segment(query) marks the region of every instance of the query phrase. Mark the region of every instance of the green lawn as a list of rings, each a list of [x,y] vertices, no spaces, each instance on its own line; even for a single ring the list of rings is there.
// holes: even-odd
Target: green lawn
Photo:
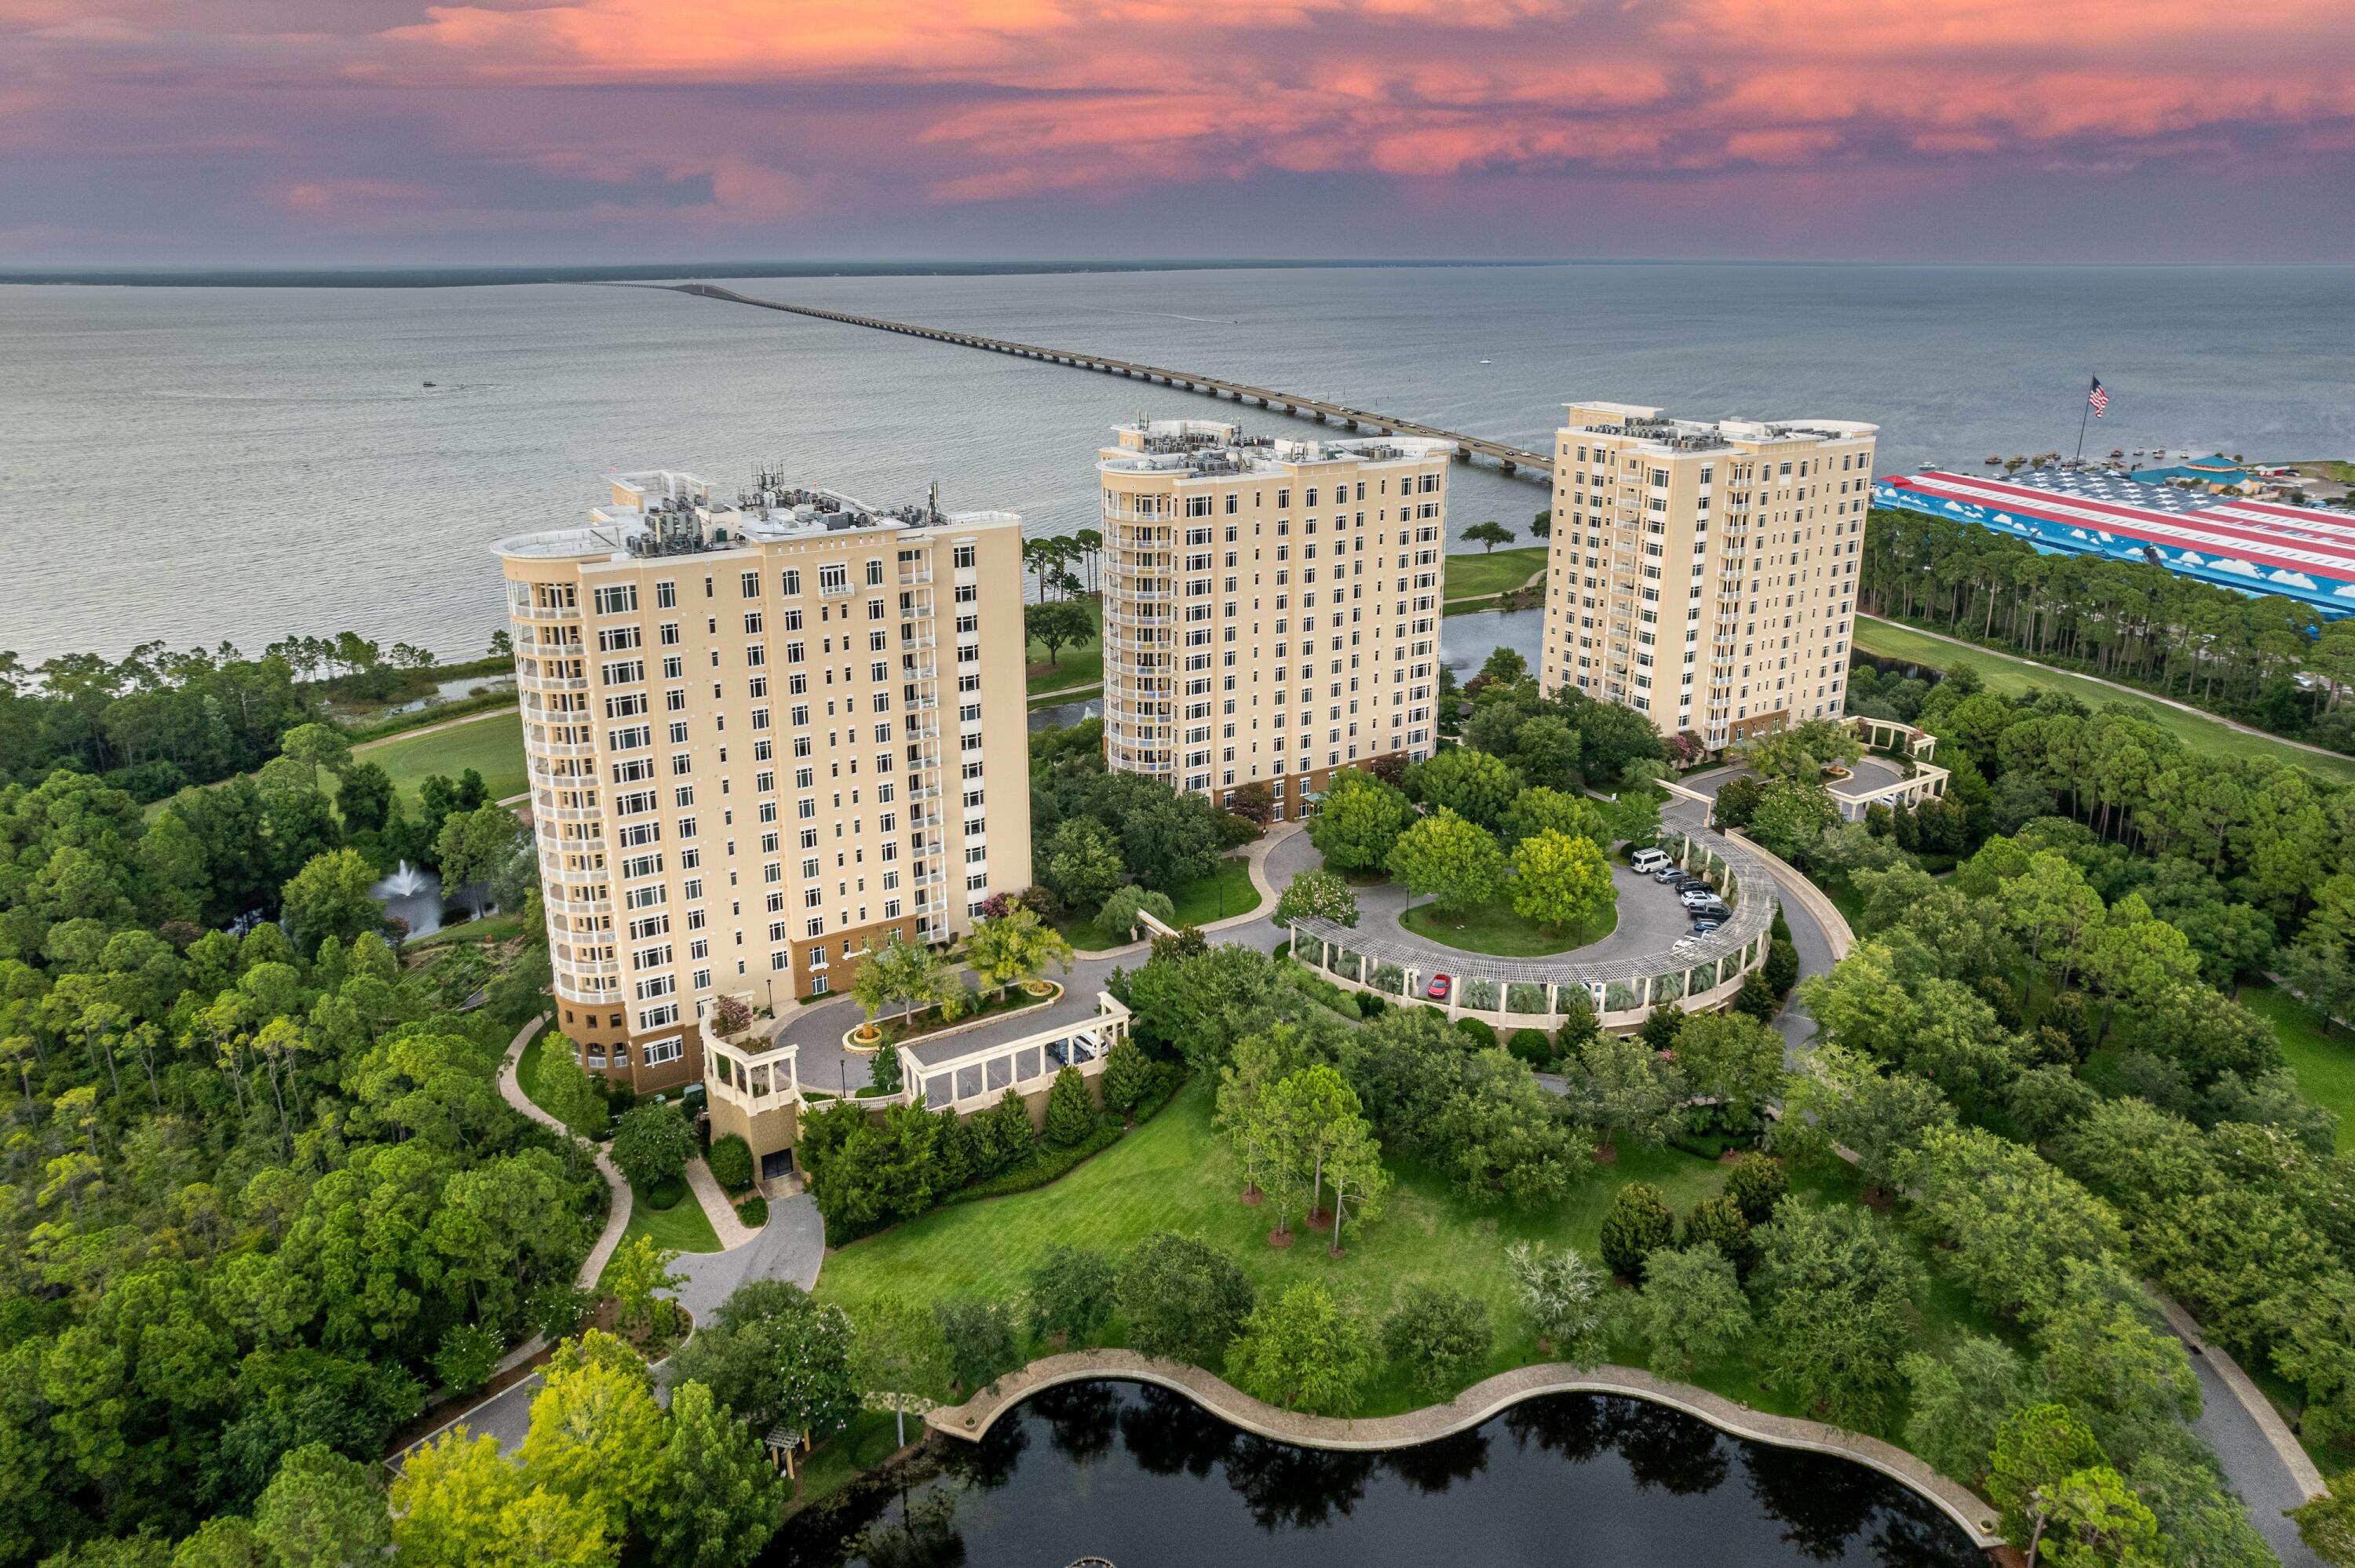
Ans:
[[[1959,659],[1972,663],[1989,690],[2014,696],[2032,686],[2063,692],[2096,710],[2111,703],[2124,704],[2171,732],[2194,750],[2240,757],[2269,756],[2295,763],[2321,777],[2341,781],[2355,780],[2355,758],[2307,751],[2268,737],[2233,731],[2218,720],[2186,712],[2066,673],[2037,668],[2023,661],[1989,649],[1955,647],[1906,627],[1859,614],[1855,619],[1854,642],[1859,651],[1945,670]]]
[[[1308,1278],[1324,1282],[1346,1306],[1378,1319],[1407,1284],[1430,1281],[1470,1292],[1488,1302],[1497,1333],[1496,1353],[1477,1375],[1487,1376],[1538,1359],[1535,1336],[1505,1268],[1504,1249],[1521,1238],[1597,1255],[1601,1223],[1617,1185],[1635,1180],[1652,1181],[1678,1213],[1722,1190],[1724,1166],[1678,1151],[1631,1148],[1554,1207],[1537,1213],[1469,1206],[1437,1174],[1410,1163],[1393,1165],[1398,1180],[1379,1218],[1349,1224],[1346,1255],[1337,1260],[1306,1234],[1284,1251],[1266,1245],[1273,1213],[1241,1202],[1241,1183],[1231,1153],[1210,1127],[1212,1089],[1197,1080],[1158,1117],[1050,1188],[1013,1197],[950,1206],[830,1255],[816,1294],[850,1307],[892,1292],[920,1302],[961,1295],[1008,1300],[1024,1289],[1027,1272],[1051,1242],[1121,1254],[1156,1228],[1199,1234],[1232,1255],[1263,1293]],[[1926,1304],[1919,1327],[1923,1342],[1940,1346],[1963,1328],[1989,1331],[1956,1289],[1942,1283]],[[1795,1414],[1783,1395],[1760,1388],[1755,1370],[1738,1361],[1698,1374],[1695,1382],[1762,1408]],[[1428,1404],[1393,1370],[1371,1390],[1359,1414],[1393,1414]],[[1818,1202],[1854,1202],[1853,1181],[1841,1170],[1799,1173],[1794,1188]],[[1124,1345],[1124,1328],[1116,1316],[1098,1342]],[[1614,1361],[1642,1364],[1636,1346],[1614,1346]]]
[[[722,1250],[719,1237],[690,1188],[669,1210],[655,1210],[645,1192],[634,1188],[631,1216],[620,1244],[626,1246],[641,1235],[650,1236],[658,1247],[682,1253],[711,1253]]]
[[[538,1090],[538,1076],[544,1044],[551,1038],[560,1034],[559,1027],[551,1022],[528,1042],[518,1057],[517,1066],[517,1085],[528,1100],[551,1116],[556,1114],[541,1098]]]
[[[469,767],[480,771],[490,798],[495,800],[524,793],[528,788],[523,750],[520,711],[504,710],[453,724],[449,729],[402,736],[355,750],[358,758],[373,762],[386,770],[403,797],[413,804],[424,778],[438,773],[455,779]]]
[[[2283,1051],[2304,1095],[2339,1117],[2339,1148],[2355,1149],[2355,1039],[2342,1031],[2327,1032],[2322,1018],[2303,1001],[2270,985],[2244,987],[2238,1000],[2272,1022]]]
[[[509,940],[522,932],[522,916],[518,914],[495,914],[485,917],[444,927],[432,934],[408,941],[404,946],[406,950],[464,942],[495,942]]]
[[[1086,597],[1083,601],[1099,627],[1097,638],[1084,643],[1062,645],[1051,662],[1045,645],[1033,641],[1028,643],[1025,654],[1029,665],[1026,689],[1031,694],[1060,692],[1075,687],[1100,686],[1103,679],[1102,606],[1099,599]]]
[[[1414,906],[1400,916],[1399,924],[1408,930],[1443,945],[1473,953],[1515,958],[1562,953],[1600,939],[1616,927],[1616,906],[1582,927],[1555,932],[1516,913],[1508,902],[1500,899],[1481,904],[1451,915],[1442,915],[1430,901]]]
[[[1181,885],[1171,892],[1176,926],[1202,925],[1257,910],[1263,900],[1251,880],[1245,860],[1239,855],[1221,859],[1217,875]],[[1105,931],[1092,919],[1070,918],[1058,925],[1077,949],[1094,953],[1127,944],[1128,933]]]
[[[1479,554],[1448,554],[1444,558],[1444,598],[1453,599],[1497,594],[1525,586],[1545,570],[1548,550],[1544,545],[1508,548]]]

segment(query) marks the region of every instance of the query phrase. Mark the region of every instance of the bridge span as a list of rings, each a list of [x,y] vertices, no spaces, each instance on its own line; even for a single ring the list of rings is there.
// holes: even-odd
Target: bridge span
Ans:
[[[1383,413],[1180,370],[946,329],[756,298],[712,283],[668,284],[678,292],[782,312],[1157,383],[1176,388],[1237,401],[1375,434],[1404,434],[1452,442],[1460,461],[1481,458],[1496,461],[1504,472],[1550,484],[1551,455]]]

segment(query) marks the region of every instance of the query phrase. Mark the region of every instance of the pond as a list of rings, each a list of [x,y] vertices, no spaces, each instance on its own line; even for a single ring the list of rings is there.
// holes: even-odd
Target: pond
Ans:
[[[1205,1564],[1433,1568],[1447,1564],[1870,1564],[1984,1568],[1987,1560],[1939,1510],[1899,1483],[1845,1460],[1735,1439],[1678,1412],[1623,1397],[1563,1393],[1530,1400],[1458,1436],[1382,1454],[1327,1453],[1262,1439],[1224,1424],[1178,1394],[1109,1379],[1044,1391],[1007,1414],[978,1446],[936,1438],[910,1473],[863,1486],[790,1520],[762,1560],[763,1568],[1063,1567],[1091,1554],[1124,1568]]]
[[[1542,609],[1509,612],[1490,610],[1444,616],[1440,623],[1442,661],[1463,681],[1477,673],[1491,653],[1499,647],[1508,647],[1522,654],[1533,674],[1540,669],[1544,624]]]

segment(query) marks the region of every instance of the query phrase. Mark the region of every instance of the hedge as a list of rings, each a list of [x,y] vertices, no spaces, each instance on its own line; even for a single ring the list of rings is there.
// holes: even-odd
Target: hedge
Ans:
[[[1497,1044],[1495,1029],[1482,1019],[1464,1017],[1456,1020],[1455,1027],[1471,1039],[1482,1049],[1493,1047]]]
[[[1122,1126],[1107,1118],[1082,1141],[1064,1149],[1046,1150],[1032,1161],[981,1181],[972,1183],[941,1199],[939,1206],[1015,1194],[1048,1185],[1121,1139]]]

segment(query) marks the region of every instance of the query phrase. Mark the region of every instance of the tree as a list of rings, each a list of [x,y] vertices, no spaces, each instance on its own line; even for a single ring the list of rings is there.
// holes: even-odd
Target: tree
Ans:
[[[579,1065],[577,1045],[562,1034],[546,1035],[538,1062],[535,1100],[575,1134],[593,1140],[603,1138],[611,1124],[611,1105],[602,1091]]]
[[[1031,1332],[1039,1337],[1077,1343],[1093,1334],[1108,1319],[1115,1304],[1115,1275],[1112,1263],[1102,1254],[1050,1242],[1028,1277]]]
[[[934,1301],[932,1311],[948,1351],[949,1364],[955,1382],[968,1389],[979,1389],[1018,1364],[1020,1359],[1013,1317],[1003,1302],[971,1298],[953,1298]]]
[[[1125,1116],[1133,1113],[1153,1091],[1159,1076],[1153,1065],[1131,1038],[1124,1034],[1114,1042],[1106,1056],[1105,1068],[1098,1083],[1106,1107]]]
[[[1023,619],[1028,640],[1046,647],[1050,663],[1058,663],[1060,646],[1090,642],[1096,635],[1096,621],[1084,602],[1071,599],[1036,603],[1025,607]]]
[[[384,906],[369,894],[377,876],[373,867],[356,850],[341,849],[313,857],[283,887],[281,902],[284,918],[299,944],[307,953],[329,938],[348,941],[363,934],[378,930],[384,921]]]
[[[1410,1284],[1381,1325],[1381,1341],[1391,1364],[1406,1369],[1411,1384],[1422,1394],[1435,1399],[1448,1396],[1470,1382],[1493,1353],[1494,1336],[1486,1303],[1465,1292],[1419,1283]]]
[[[1494,830],[1524,786],[1521,778],[1500,758],[1488,753],[1460,747],[1444,750],[1409,769],[1406,781],[1410,794],[1439,812],[1451,812],[1487,830]]]
[[[2060,1485],[2073,1474],[2107,1467],[2107,1458],[2091,1431],[2062,1404],[2045,1403],[2019,1410],[2001,1424],[1990,1459],[1986,1490],[2000,1511],[2003,1532],[2009,1542],[2032,1553],[2051,1515]]]
[[[1650,1369],[1661,1377],[1688,1378],[1696,1366],[1717,1362],[1738,1348],[1752,1331],[1751,1312],[1732,1265],[1713,1244],[1704,1241],[1683,1247],[1657,1249],[1646,1260],[1645,1283],[1630,1311],[1636,1335],[1650,1348]]]
[[[1688,1249],[1702,1244],[1713,1245],[1734,1268],[1737,1277],[1746,1279],[1757,1262],[1757,1248],[1752,1235],[1752,1228],[1739,1203],[1731,1196],[1722,1194],[1698,1202],[1687,1214],[1680,1230],[1679,1245]]]
[[[1505,838],[1513,843],[1550,831],[1570,838],[1604,842],[1606,830],[1601,810],[1588,798],[1543,785],[1524,789],[1507,809],[1499,825]]]
[[[1532,536],[1542,538],[1550,538],[1552,525],[1552,514],[1550,509],[1536,513],[1529,526]]]
[[[1510,885],[1512,907],[1523,916],[1557,930],[1575,925],[1582,930],[1615,905],[1616,892],[1608,861],[1593,839],[1569,837],[1549,830],[1521,840],[1514,854],[1514,876]]]
[[[602,1285],[616,1300],[620,1324],[638,1332],[651,1330],[657,1316],[668,1305],[658,1299],[658,1292],[677,1289],[685,1279],[667,1271],[678,1254],[658,1246],[650,1236],[642,1234],[617,1248],[606,1268]]]
[[[1405,885],[1410,895],[1431,894],[1439,911],[1452,914],[1491,897],[1504,878],[1505,860],[1492,832],[1443,807],[1435,815],[1421,818],[1398,839],[1389,854],[1388,865]]]
[[[1673,1067],[1664,1065],[1639,1039],[1600,1033],[1581,1048],[1571,1085],[1585,1121],[1600,1131],[1599,1152],[1615,1153],[1615,1139],[1623,1133],[1646,1145],[1664,1143],[1682,1128],[1684,1117],[1679,1107],[1683,1088]]]
[[[681,1175],[688,1160],[698,1153],[695,1134],[677,1109],[662,1102],[648,1102],[634,1107],[616,1122],[609,1153],[614,1165],[637,1191],[644,1192]]]
[[[717,1401],[707,1385],[688,1380],[674,1386],[670,1408],[670,1431],[662,1457],[663,1480],[649,1508],[644,1533],[661,1562],[688,1568],[737,1568],[753,1559],[773,1535],[782,1519],[783,1498],[759,1436]]]
[[[1106,932],[1124,934],[1133,941],[1143,925],[1142,916],[1148,913],[1167,926],[1174,925],[1176,915],[1174,903],[1167,893],[1127,884],[1114,890],[1104,900],[1096,923]]]
[[[640,1518],[661,1485],[666,1418],[654,1398],[652,1378],[645,1364],[622,1342],[593,1329],[560,1348],[545,1371],[543,1386],[534,1397],[520,1455],[530,1479],[549,1491],[593,1504],[605,1511],[608,1534],[618,1537]]]
[[[528,832],[511,810],[487,800],[470,810],[445,816],[434,842],[435,860],[447,888],[491,884],[529,844]]]
[[[319,789],[317,774],[322,768],[339,775],[351,764],[352,749],[349,738],[328,724],[312,722],[287,730],[281,740],[280,754],[309,768],[314,789]]]
[[[375,762],[364,762],[344,768],[335,800],[347,831],[354,832],[382,831],[389,817],[397,791],[388,772]]]
[[[1484,553],[1491,552],[1499,546],[1508,544],[1516,537],[1516,533],[1489,519],[1465,530],[1463,537],[1469,541],[1484,544]]]
[[[1550,1341],[1554,1354],[1574,1364],[1590,1364],[1601,1356],[1606,1278],[1577,1251],[1568,1247],[1555,1253],[1529,1241],[1517,1241],[1507,1246],[1507,1263],[1519,1296],[1535,1320],[1541,1340]]]
[[[1381,1163],[1380,1147],[1367,1123],[1360,1118],[1343,1122],[1323,1152],[1322,1176],[1332,1196],[1333,1226],[1329,1250],[1337,1257],[1342,1255],[1341,1235],[1344,1220],[1353,1212],[1360,1221],[1378,1218],[1383,1197],[1391,1184],[1390,1174]]]
[[[1954,1123],[1954,1110],[1934,1085],[1907,1074],[1885,1074],[1868,1057],[1843,1045],[1823,1042],[1808,1054],[1805,1070],[1788,1077],[1783,1116],[1773,1132],[1776,1149],[1812,1150],[1836,1145],[1855,1156],[1858,1172],[1869,1186],[1886,1192],[1898,1185],[1905,1165],[1929,1132]]]
[[[1673,1245],[1675,1220],[1657,1189],[1648,1182],[1632,1181],[1622,1185],[1614,1193],[1601,1227],[1600,1248],[1604,1266],[1615,1276],[1639,1285],[1645,1277],[1646,1261],[1652,1253]]]
[[[258,1542],[272,1553],[281,1568],[357,1568],[379,1557],[390,1542],[389,1519],[384,1499],[367,1467],[318,1442],[288,1452],[254,1507],[253,1533]]]
[[[1201,794],[1176,792],[1157,787],[1133,798],[1134,803],[1118,822],[1122,856],[1139,881],[1148,886],[1166,891],[1214,874],[1225,845],[1221,814]]]
[[[1201,1239],[1163,1230],[1146,1236],[1120,1266],[1116,1290],[1135,1347],[1144,1354],[1206,1365],[1223,1363],[1226,1346],[1252,1308],[1253,1289],[1233,1261]]]
[[[1101,905],[1129,875],[1115,837],[1100,822],[1089,817],[1073,817],[1057,825],[1045,840],[1040,853],[1039,876],[1050,890],[1075,909]]]
[[[1741,1156],[1729,1171],[1723,1193],[1739,1206],[1746,1221],[1754,1227],[1767,1223],[1771,1219],[1774,1206],[1788,1191],[1788,1178],[1781,1160],[1770,1155],[1753,1152]]]
[[[1355,1408],[1379,1363],[1375,1345],[1361,1321],[1337,1306],[1325,1286],[1305,1281],[1291,1286],[1281,1297],[1253,1308],[1226,1354],[1227,1378],[1246,1393],[1285,1408],[1343,1414]]]
[[[1391,850],[1413,814],[1406,793],[1364,771],[1352,769],[1335,774],[1308,822],[1307,834],[1328,867],[1346,873],[1368,873],[1386,865]]]
[[[2290,1511],[2303,1542],[2328,1564],[2341,1565],[2355,1563],[2355,1482],[2344,1472],[2329,1479],[2328,1489],[2325,1496],[2315,1499]]]
[[[1763,1022],[1735,1011],[1689,1016],[1679,1031],[1675,1046],[1677,1063],[1689,1094],[1716,1099],[1728,1123],[1737,1127],[1750,1126],[1783,1098],[1785,1042],[1780,1034]]]
[[[1921,1265],[1882,1234],[1866,1211],[1853,1206],[1813,1208],[1785,1198],[1772,1222],[1756,1233],[1762,1259],[1752,1282],[1760,1302],[1760,1359],[1771,1385],[1787,1390],[1806,1407],[1840,1425],[1870,1430],[1879,1427],[1897,1391],[1913,1306],[1925,1287]]]
[[[1790,726],[1751,741],[1741,748],[1744,760],[1767,780],[1787,779],[1811,783],[1828,767],[1851,765],[1863,755],[1864,746],[1849,726],[1837,719],[1818,718]]]
[[[1274,1195],[1277,1237],[1288,1234],[1288,1213],[1306,1178],[1297,1156],[1296,1130],[1284,1114],[1279,1094],[1283,1075],[1297,1057],[1298,1034],[1281,1024],[1273,1030],[1246,1036],[1234,1043],[1231,1061],[1219,1069],[1220,1086],[1216,1093],[1214,1123],[1227,1139],[1245,1177],[1247,1201]]]
[[[1767,783],[1747,824],[1750,836],[1761,846],[1785,861],[1798,860],[1838,822],[1838,810],[1822,784],[1777,779]]]
[[[839,1307],[816,1305],[802,1288],[789,1281],[763,1279],[742,1284],[673,1356],[669,1372],[675,1383],[692,1380],[711,1388],[714,1398],[762,1434],[779,1427],[804,1435],[836,1430],[857,1410],[860,1400],[850,1369],[851,1323]]]
[[[1067,1064],[1057,1073],[1050,1091],[1044,1119],[1044,1135],[1050,1148],[1069,1149],[1085,1140],[1093,1132],[1098,1119],[1086,1086],[1077,1067]]]
[[[1342,877],[1329,871],[1315,870],[1297,873],[1279,898],[1272,919],[1280,929],[1288,927],[1295,919],[1314,918],[1353,928],[1358,923],[1359,912],[1356,895]]]
[[[1900,1367],[1913,1388],[1903,1436],[1905,1447],[1966,1486],[1978,1486],[1986,1473],[1999,1428],[2026,1401],[2030,1385],[2027,1371],[2018,1354],[1999,1340],[1966,1333],[1944,1357],[1917,1352],[1907,1355]]]
[[[965,956],[985,989],[1003,991],[1018,983],[1027,985],[1039,978],[1051,964],[1069,973],[1074,956],[1071,942],[1030,909],[1017,904],[1003,916],[976,920],[966,938]]]
[[[445,1388],[459,1393],[471,1392],[487,1382],[496,1371],[505,1345],[497,1335],[479,1326],[462,1322],[452,1325],[444,1333],[432,1367]]]
[[[390,1489],[392,1545],[403,1568],[610,1568],[619,1558],[606,1510],[597,1500],[543,1489],[503,1456],[495,1436],[472,1436],[464,1426],[408,1457]]]
[[[920,1414],[936,1404],[935,1393],[949,1382],[953,1370],[949,1349],[933,1314],[895,1294],[886,1294],[871,1300],[855,1313],[850,1369],[853,1380],[868,1408],[892,1411],[896,1419],[898,1446],[906,1446],[905,1417],[911,1411]]]
[[[870,946],[854,969],[849,994],[868,1014],[868,1022],[894,1001],[901,1003],[903,1028],[919,1005],[939,1005],[944,1021],[952,1021],[962,1012],[966,993],[952,967],[928,945],[911,942],[900,932],[893,931],[880,947]]]

